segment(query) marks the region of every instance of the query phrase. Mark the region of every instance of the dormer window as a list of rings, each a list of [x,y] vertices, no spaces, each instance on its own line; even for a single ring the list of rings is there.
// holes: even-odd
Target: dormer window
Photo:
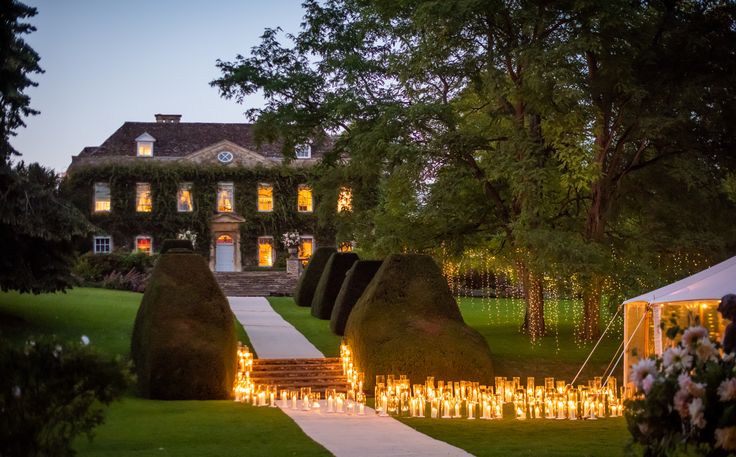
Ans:
[[[297,159],[307,159],[311,158],[311,146],[308,144],[303,144],[301,145],[297,145],[295,148],[295,154]]]
[[[155,139],[151,135],[146,132],[138,137],[136,140],[137,149],[136,147],[138,157],[153,157]]]

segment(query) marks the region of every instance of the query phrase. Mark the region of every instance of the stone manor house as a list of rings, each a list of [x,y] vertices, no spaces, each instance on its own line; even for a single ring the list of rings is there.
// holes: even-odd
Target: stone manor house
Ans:
[[[298,230],[303,238],[297,256],[306,261],[318,244],[335,245],[342,250],[351,250],[349,239],[337,244],[329,215],[352,210],[352,193],[348,184],[327,190],[323,197],[315,191],[315,167],[329,146],[329,140],[294,147],[296,158],[286,162],[280,144],[256,144],[252,123],[180,123],[181,115],[156,114],[154,122],[126,122],[99,146],[85,148],[73,158],[63,184],[73,201],[90,219],[99,230],[83,249],[102,255],[120,249],[151,254],[159,249],[161,242],[187,230],[196,234],[196,249],[208,257],[212,271],[241,271],[245,269],[270,269],[283,266],[288,255],[281,242],[282,232]],[[317,218],[317,206],[321,199],[332,211],[321,211],[329,220]]]

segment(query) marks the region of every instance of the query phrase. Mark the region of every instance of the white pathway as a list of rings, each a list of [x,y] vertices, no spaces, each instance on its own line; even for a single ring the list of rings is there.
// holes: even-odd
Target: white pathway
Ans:
[[[344,414],[332,414],[320,412],[295,410],[284,408],[283,411],[292,418],[306,434],[326,448],[337,457],[359,457],[366,456],[399,457],[417,456],[436,457],[442,456],[467,457],[472,455],[463,450],[418,432],[395,419],[386,417],[378,417],[372,409],[366,408],[366,416],[348,416]],[[233,312],[244,327],[259,358],[315,358],[324,356],[303,335],[276,313],[264,297],[228,297]]]

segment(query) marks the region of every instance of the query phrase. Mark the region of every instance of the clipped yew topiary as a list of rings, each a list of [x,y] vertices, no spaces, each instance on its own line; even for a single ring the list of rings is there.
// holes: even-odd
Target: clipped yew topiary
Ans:
[[[458,307],[439,268],[431,257],[423,255],[392,255],[387,257],[350,314],[345,331],[345,335],[359,369],[365,373],[366,388],[370,389],[374,386],[376,374],[406,374],[413,383],[423,383],[428,375],[439,379],[456,381],[463,380],[491,384],[494,375],[490,351],[486,341],[479,333],[465,324]]]
[[[343,282],[348,271],[359,258],[357,254],[350,252],[345,253],[335,252],[329,259],[317,285],[311,305],[311,314],[315,317],[325,320],[330,319],[334,304]]]
[[[381,260],[360,260],[355,262],[346,275],[336,299],[331,315],[330,327],[333,333],[340,336],[344,335],[345,326],[349,316],[354,306],[373,278],[382,264]]]
[[[233,315],[226,299],[202,256],[180,248],[160,256],[153,271],[136,317],[132,340],[131,351],[136,370],[140,394],[147,398],[170,400],[189,399],[228,399],[231,395],[236,367],[237,343]]]
[[[323,271],[331,255],[336,252],[336,248],[332,247],[319,247],[313,254],[303,273],[301,274],[294,292],[294,300],[298,306],[305,307],[311,307],[312,301],[318,284]]]
[[[173,249],[182,249],[184,250],[193,251],[193,245],[191,241],[186,239],[165,239],[160,250],[160,254],[164,254]]]

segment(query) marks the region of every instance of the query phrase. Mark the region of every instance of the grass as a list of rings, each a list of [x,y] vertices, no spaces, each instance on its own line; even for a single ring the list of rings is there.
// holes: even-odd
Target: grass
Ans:
[[[268,299],[273,309],[305,336],[311,343],[327,357],[338,357],[341,337],[334,335],[329,328],[329,320],[321,320],[316,318],[311,315],[311,308],[305,307],[298,307],[291,297],[269,297]]]
[[[128,397],[122,401],[115,403],[107,410],[106,423],[95,429],[95,439],[90,443],[83,437],[74,442],[80,456],[226,456],[257,455],[294,455],[307,456],[330,455],[324,448],[305,435],[292,420],[278,409],[259,408],[228,401],[157,401]],[[92,345],[104,355],[128,357],[130,348],[130,337],[141,294],[108,290],[78,288],[62,294],[24,295],[13,293],[0,293],[0,336],[15,344],[21,344],[30,336],[54,334],[62,339],[77,341],[84,335],[89,336]],[[238,333],[243,337],[248,337],[238,322]]]

